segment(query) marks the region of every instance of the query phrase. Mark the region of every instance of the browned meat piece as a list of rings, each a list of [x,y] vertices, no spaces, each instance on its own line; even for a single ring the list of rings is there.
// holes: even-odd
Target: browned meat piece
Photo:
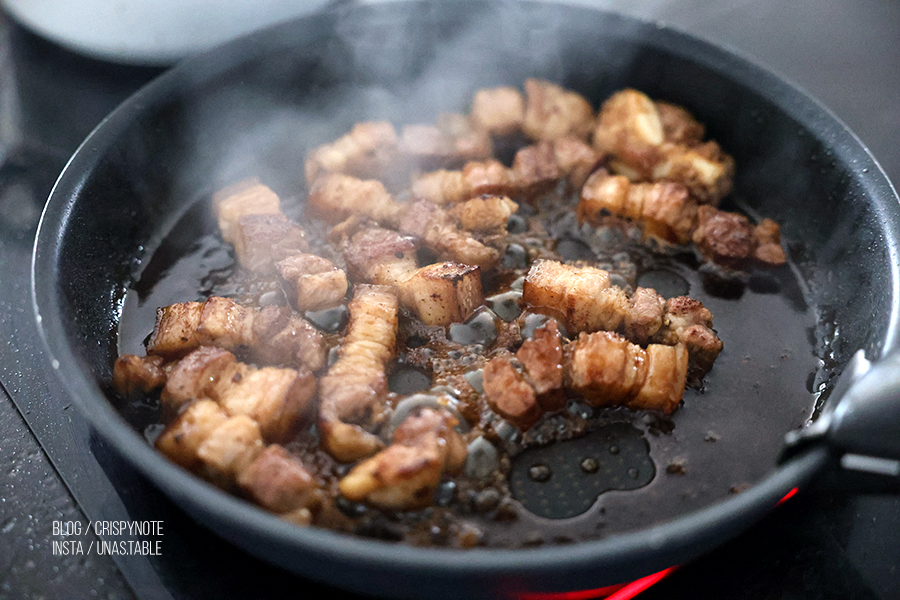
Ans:
[[[564,408],[566,403],[565,397],[562,393],[563,377],[563,346],[556,320],[550,319],[547,323],[536,329],[532,337],[524,342],[516,353],[516,357],[522,364],[528,377],[543,411],[554,411]]]
[[[492,410],[524,431],[532,427],[539,419],[543,412],[542,408],[537,399],[535,390],[524,374],[514,366],[510,358],[506,356],[499,356],[492,359],[485,364],[483,374],[483,382],[485,399]]]
[[[629,88],[613,95],[602,106],[594,136],[594,146],[612,156],[610,163],[612,170],[634,181],[667,179],[684,184],[697,201],[715,205],[731,190],[734,171],[734,161],[714,142],[701,143],[697,136],[700,126],[682,109],[672,105],[655,103],[643,93]]]
[[[655,101],[655,106],[662,129],[664,140],[671,143],[693,146],[701,143],[705,135],[705,127],[699,122],[684,108],[664,101]]]
[[[428,325],[436,325],[445,326],[467,320],[484,301],[479,267],[451,262],[443,262],[422,267],[413,273],[400,287],[401,300],[405,306],[412,308],[421,320]]]
[[[118,394],[127,397],[139,392],[148,393],[165,385],[167,377],[166,372],[163,366],[164,360],[162,356],[140,356],[129,354],[118,357],[114,364],[113,373],[113,387]]]
[[[589,334],[582,333],[577,340],[566,346],[565,355],[565,375],[567,387],[583,396],[587,402],[595,406],[622,405],[637,409],[654,409],[670,414],[677,408],[685,390],[688,362],[688,353],[682,345],[673,346],[651,345],[645,350],[613,332],[596,332]]]
[[[757,241],[754,235],[754,227],[745,216],[720,210],[710,207],[701,207],[698,213],[698,223],[693,235],[694,243],[703,256],[715,263],[732,268],[740,268],[753,254]]]
[[[383,446],[377,437],[355,424],[376,418],[387,390],[386,366],[394,355],[398,324],[398,300],[390,288],[383,286],[357,285],[354,290],[354,298],[349,305],[349,321],[346,335],[340,347],[338,359],[320,381],[319,430],[323,447],[339,461],[348,462],[372,455]]]
[[[197,451],[204,440],[208,438],[213,431],[228,419],[226,412],[215,402],[211,400],[199,400],[189,405],[176,420],[169,424],[156,441],[156,447],[172,461],[192,471],[197,471],[202,463],[198,456]]]
[[[492,154],[492,143],[486,131],[475,128],[466,115],[452,114],[441,114],[435,125],[414,124],[405,126],[402,131],[399,148],[414,169],[432,170],[442,168],[458,168],[469,161],[489,159]]]
[[[308,246],[303,229],[282,214],[265,215],[254,214],[242,216],[238,221],[234,243],[235,254],[240,265],[251,272],[260,273],[274,273],[274,263],[288,256],[308,251]]]
[[[338,223],[353,215],[363,216],[383,224],[396,225],[404,209],[404,205],[396,201],[387,191],[382,183],[376,180],[362,180],[351,176],[335,173],[319,177],[309,190],[307,209],[314,215],[330,223]]]
[[[309,419],[316,388],[315,379],[308,369],[282,369],[270,367],[257,368],[241,363],[228,351],[210,347],[200,347],[179,361],[172,369],[160,399],[165,411],[175,415],[182,407],[195,400],[208,399],[218,402],[230,416],[247,415],[257,422],[263,437],[269,441],[287,441],[295,435],[301,425]]]
[[[467,448],[463,439],[454,429],[457,420],[447,411],[424,408],[417,414],[409,417],[394,430],[392,445],[356,466],[339,483],[341,494],[350,501],[365,502],[384,509],[410,509],[421,508],[430,505],[443,472],[458,472],[462,467],[467,457]]]
[[[470,161],[488,160],[493,156],[493,145],[489,134],[474,123],[469,116],[455,113],[442,113],[437,118],[436,125],[452,142],[454,158],[451,164],[461,165]]]
[[[630,301],[623,289],[610,284],[608,272],[592,267],[579,268],[548,260],[538,260],[533,263],[526,277],[523,290],[523,300],[530,305],[549,311],[560,317],[569,331],[575,333],[583,331],[615,331],[622,326],[630,307]]]
[[[168,378],[160,396],[160,401],[166,415],[170,418],[175,415],[187,404],[198,399],[217,399],[216,388],[220,381],[233,375],[237,361],[234,355],[226,350],[209,346],[201,346],[177,362],[169,371]]]
[[[478,90],[473,98],[470,113],[470,117],[478,127],[493,135],[499,136],[513,134],[521,129],[525,118],[525,100],[520,91],[513,87],[505,87]]]
[[[642,343],[652,338],[663,326],[666,302],[655,290],[646,288],[638,287],[631,296],[629,309],[624,320],[624,329],[625,335],[628,339]]]
[[[655,335],[653,341],[669,345],[684,344],[688,351],[692,364],[702,374],[709,371],[724,345],[712,329],[712,315],[699,300],[684,296],[666,300],[666,312],[663,320],[664,324]]]
[[[421,200],[412,204],[400,223],[400,232],[420,237],[441,259],[479,267],[487,271],[500,261],[500,251],[485,245],[476,239],[467,231],[459,228],[449,214],[438,206],[425,200]]]
[[[286,442],[291,440],[310,417],[316,390],[316,380],[308,369],[302,368],[298,370],[269,367],[257,368],[237,362],[229,375],[218,381],[213,395],[229,415],[246,415],[257,423],[262,437],[268,442]]]
[[[521,148],[515,155],[512,167],[512,173],[521,194],[528,198],[532,198],[551,191],[564,175],[558,164],[553,144],[547,141]]]
[[[537,140],[552,140],[571,135],[583,139],[587,138],[594,126],[594,112],[589,102],[582,96],[548,81],[537,79],[527,79],[524,84],[526,100],[523,130],[528,137]]]
[[[733,158],[722,150],[716,142],[710,141],[696,146],[688,146],[667,143],[661,146],[662,159],[653,167],[652,176],[654,180],[672,180],[683,184],[688,188],[692,196],[701,203],[715,205],[732,190],[735,166]]]
[[[285,293],[292,305],[299,311],[314,311],[332,307],[341,303],[346,295],[348,284],[345,272],[326,259],[310,254],[296,254],[277,263],[276,267]]]
[[[265,448],[238,476],[238,485],[251,500],[265,509],[275,513],[292,522],[303,525],[309,524],[322,503],[323,495],[312,473],[304,467],[300,460],[290,454],[281,445],[273,444]]]
[[[781,244],[780,227],[776,222],[771,219],[764,219],[754,228],[754,236],[756,239],[756,247],[754,251],[754,258],[760,263],[765,266],[777,266],[785,264],[787,259]]]
[[[213,207],[223,239],[227,242],[233,244],[236,240],[238,221],[243,216],[258,214],[281,214],[280,201],[274,191],[262,184],[255,178],[250,178],[216,192],[213,197]]]
[[[509,217],[517,211],[518,205],[506,196],[485,195],[462,202],[454,207],[448,212],[456,218],[463,229],[470,231],[490,231],[497,230],[505,233]]]
[[[234,487],[238,474],[246,469],[263,449],[264,445],[258,426],[249,416],[237,415],[229,418],[213,429],[197,448],[197,457],[201,464],[200,472],[202,476],[218,486],[229,489]]]
[[[483,162],[469,162],[459,171],[438,170],[421,175],[412,182],[411,193],[414,198],[429,201],[436,204],[447,204],[456,203],[485,194],[513,196],[519,189],[510,170],[497,160],[488,160]]]
[[[294,314],[286,307],[269,306],[259,309],[242,306],[227,298],[212,297],[202,303],[192,302],[175,304],[158,309],[155,327],[147,346],[147,355],[160,355],[167,359],[178,358],[202,345],[214,346],[228,350],[247,348],[261,361],[273,364],[302,364],[315,372],[324,365],[326,351],[324,338],[312,325]]]
[[[606,155],[597,151],[585,142],[579,138],[568,136],[553,140],[553,148],[557,164],[567,180],[567,187],[568,191],[580,190],[584,185],[590,175],[603,164]]]
[[[345,245],[344,256],[351,279],[357,282],[366,282],[380,285],[397,286],[408,279],[417,268],[416,255],[418,244],[414,238],[391,230],[375,227],[370,227],[356,233]]]
[[[697,205],[690,197],[687,188],[680,184],[669,182],[645,183],[631,183],[626,177],[609,175],[603,168],[590,176],[582,189],[580,201],[576,209],[579,221],[599,225],[607,214],[634,220],[641,224],[645,235],[654,237],[671,243],[684,244],[690,242],[692,233],[696,227]]]
[[[308,155],[305,164],[305,174],[307,185],[311,185],[322,175],[330,173],[342,173],[362,178],[378,178],[396,162],[398,139],[394,126],[387,122],[362,122],[354,125],[350,132],[331,143],[317,147]]]

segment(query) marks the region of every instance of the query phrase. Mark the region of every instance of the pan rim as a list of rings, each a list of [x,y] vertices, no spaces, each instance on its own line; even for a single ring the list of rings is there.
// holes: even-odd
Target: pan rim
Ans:
[[[497,549],[450,550],[435,548],[416,548],[357,538],[322,529],[294,527],[248,503],[231,496],[175,466],[153,449],[116,411],[63,336],[52,333],[64,331],[61,306],[54,287],[59,278],[56,263],[67,221],[88,175],[117,134],[143,111],[178,86],[182,79],[202,71],[205,80],[250,59],[267,48],[263,31],[187,60],[144,87],[101,122],[70,159],[53,188],[38,225],[32,260],[32,303],[41,337],[55,371],[81,411],[104,438],[171,498],[203,506],[219,520],[241,524],[242,529],[349,564],[372,564],[373,560],[395,568],[428,569],[450,574],[542,573],[572,569],[600,561],[621,566],[622,579],[672,565],[668,560],[681,545],[705,549],[735,535],[734,527],[754,521],[771,508],[792,488],[805,485],[830,459],[826,450],[818,447],[771,472],[745,492],[664,523],[594,541],[588,541],[569,546],[509,550]],[[826,123],[828,128],[816,136],[834,136],[830,145],[844,162],[856,161],[856,172],[880,211],[896,210],[897,194],[876,160],[842,121],[803,90],[731,49],[656,23],[608,13],[657,31],[659,46],[669,52],[678,40],[680,56],[687,46],[691,58],[707,66],[716,63],[738,82],[749,76],[772,83],[766,97],[778,93],[795,101],[789,114],[803,124],[814,119]],[[900,309],[894,301],[883,342],[884,350],[896,346]],[[897,247],[892,242],[892,298],[900,298]],[[313,16],[305,17],[275,28],[280,31]],[[594,14],[606,12],[598,9],[572,6]],[[858,174],[864,166],[869,172]]]

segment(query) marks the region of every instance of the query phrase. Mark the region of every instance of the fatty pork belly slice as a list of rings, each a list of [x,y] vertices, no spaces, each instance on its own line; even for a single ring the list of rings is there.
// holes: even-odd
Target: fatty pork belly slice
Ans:
[[[349,321],[346,334],[339,348],[337,360],[319,382],[319,431],[323,448],[338,461],[349,462],[372,455],[384,445],[378,437],[364,429],[360,424],[371,424],[378,420],[387,391],[386,367],[394,357],[398,325],[398,299],[390,287],[360,284],[354,287],[354,297],[349,306]]]
[[[611,155],[610,165],[612,170],[635,181],[644,181],[665,179],[683,183],[698,202],[715,205],[732,190],[734,171],[734,160],[713,141],[701,142],[698,135],[703,129],[685,110],[673,105],[657,103],[638,90],[626,89],[611,96],[601,108],[593,140],[595,148]]]
[[[161,356],[139,356],[131,354],[126,354],[117,358],[114,364],[112,384],[115,391],[122,396],[127,398],[138,393],[149,393],[165,385],[167,377],[164,364],[166,360]]]
[[[589,175],[603,163],[604,155],[595,150],[581,139],[569,136],[548,140],[521,148],[516,154],[513,161],[512,172],[519,194],[526,199],[533,199],[554,189],[560,180],[565,180],[567,191],[580,190]]]
[[[284,447],[277,444],[271,444],[238,474],[237,483],[244,495],[261,507],[278,515],[285,520],[301,525],[307,525],[311,523],[322,503],[324,495],[319,486],[314,475],[308,470],[298,458],[290,454]]]
[[[364,122],[356,123],[349,132],[334,141],[315,148],[308,155],[305,162],[305,177],[309,187],[320,177],[331,173],[341,173],[363,178],[379,178],[395,164],[397,158],[399,138],[392,123],[383,122]]]
[[[418,237],[443,260],[481,267],[485,271],[499,264],[501,251],[486,245],[478,240],[469,232],[459,227],[452,216],[440,207],[428,201],[420,200],[412,204],[400,222],[400,232]]]
[[[214,346],[232,351],[246,350],[256,359],[269,364],[304,365],[313,372],[325,365],[326,346],[324,338],[313,326],[286,307],[269,306],[259,309],[240,305],[228,298],[210,297],[207,301],[179,303],[157,309],[156,323],[147,345],[147,355],[159,355],[168,360],[178,358],[202,345]]]
[[[586,139],[595,126],[595,114],[592,106],[583,96],[549,81],[531,78],[525,81],[524,88],[526,99],[523,130],[528,137],[535,140],[552,140],[568,136]]]
[[[239,264],[248,271],[261,274],[271,274],[275,272],[275,264],[286,257],[305,252],[309,249],[304,230],[281,213],[268,215],[253,214],[240,217],[237,222],[234,244],[235,254]]]
[[[339,487],[342,495],[350,501],[364,502],[380,508],[403,510],[423,508],[432,503],[435,491],[444,472],[456,473],[461,470],[467,458],[467,447],[465,441],[453,427],[458,423],[449,411],[424,408],[417,414],[409,416],[394,431],[392,444],[385,449],[355,466],[340,482]]]
[[[365,217],[381,224],[395,226],[399,221],[405,209],[405,205],[395,200],[380,181],[359,179],[348,175],[335,173],[324,175],[318,178],[309,190],[307,208],[310,214],[333,224],[339,223],[350,217]]]
[[[162,433],[156,441],[156,447],[173,462],[200,475],[218,486],[229,490],[234,489],[237,478],[263,450],[264,444],[256,421],[245,415],[229,416],[224,409],[212,400],[199,400],[188,406]]]
[[[268,187],[264,185],[256,178],[249,178],[217,191],[213,196],[213,209],[223,239],[229,243],[234,244],[237,238],[237,228],[239,219],[244,216],[251,215],[277,215],[282,214],[280,200],[277,194]]]
[[[535,330],[532,337],[525,341],[513,357],[500,355],[485,363],[483,379],[485,399],[492,410],[524,431],[531,428],[544,412],[558,411],[566,406],[566,399],[563,393],[563,344],[556,321],[552,319]]]
[[[341,303],[345,297],[348,287],[346,273],[324,258],[312,254],[300,253],[286,258],[275,264],[284,293],[293,307],[300,312],[320,310],[333,307]]]
[[[731,269],[741,269],[753,264],[768,267],[776,267],[786,263],[786,256],[781,245],[780,228],[776,222],[770,219],[764,219],[754,226],[745,215],[723,211],[707,206],[701,206],[698,211],[697,225],[692,235],[693,242],[702,255],[712,262]]]
[[[486,88],[478,90],[473,97],[470,110],[470,118],[478,128],[494,136],[504,136],[513,134],[521,130],[525,119],[525,99],[521,92],[513,86],[502,86],[493,88]]]
[[[465,115],[446,113],[439,116],[435,124],[411,124],[403,127],[398,148],[402,158],[409,164],[409,170],[432,170],[442,168],[448,169],[457,168],[470,161],[489,159],[493,153],[492,142],[487,132],[479,128]]]
[[[649,288],[637,288],[630,297],[622,289],[610,284],[608,272],[592,267],[576,267],[554,261],[542,260],[535,262],[526,276],[523,292],[524,302],[561,318],[570,332],[618,331],[631,341],[640,344],[655,342],[671,345],[684,343],[690,352],[692,363],[703,373],[707,372],[722,348],[722,343],[712,328],[712,315],[698,300],[683,296],[666,300]]]
[[[432,202],[439,205],[454,204],[485,194],[516,196],[518,189],[512,171],[497,160],[490,159],[482,162],[475,161],[469,162],[460,170],[438,170],[425,173],[413,179],[410,191],[413,198]]]
[[[216,401],[230,416],[245,415],[256,421],[264,440],[282,442],[291,440],[303,425],[310,420],[316,388],[315,378],[309,370],[268,367],[257,368],[240,362],[229,351],[205,346],[197,349],[179,361],[171,368],[167,382],[160,396],[165,413],[175,414],[194,400],[207,399]]]
[[[401,303],[416,314],[425,323],[431,325],[447,325],[451,323],[464,321],[484,302],[479,267],[450,262],[444,262],[417,268],[415,254],[418,244],[414,238],[394,231],[378,228],[369,228],[354,235],[345,247],[344,256],[350,275],[354,280],[389,286],[396,290]]]
[[[506,196],[488,195],[483,195],[463,202],[452,207],[448,212],[459,224],[463,230],[477,232],[496,232],[505,236],[509,219],[518,209],[518,205]]]
[[[564,363],[566,388],[579,394],[592,406],[606,406],[621,405],[635,410],[650,409],[670,414],[676,410],[684,394],[688,368],[688,353],[683,344],[672,346],[653,344],[647,346],[646,350],[617,334],[609,332],[596,332],[591,334],[581,333],[577,340],[566,345]]]

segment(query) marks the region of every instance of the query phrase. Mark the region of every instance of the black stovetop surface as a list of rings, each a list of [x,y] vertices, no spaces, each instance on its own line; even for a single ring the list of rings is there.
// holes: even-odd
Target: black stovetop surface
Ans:
[[[40,212],[55,179],[78,144],[107,113],[161,70],[105,64],[72,53],[27,33],[0,12],[0,384],[0,598],[258,598],[351,596],[301,579],[256,560],[199,526],[106,448],[71,404],[50,371],[33,322],[29,292],[31,247]],[[900,181],[900,65],[900,3],[883,0],[802,0],[786,4],[776,0],[705,2],[698,0],[646,0],[621,7],[624,12],[656,18],[716,42],[725,43],[786,76],[816,96],[856,132],[895,182]],[[639,597],[647,599],[900,599],[900,498],[803,491],[734,541],[684,566]],[[161,554],[156,557],[60,554],[53,522],[79,522],[84,529],[90,520],[162,520]],[[86,547],[99,538],[85,532],[76,538]]]

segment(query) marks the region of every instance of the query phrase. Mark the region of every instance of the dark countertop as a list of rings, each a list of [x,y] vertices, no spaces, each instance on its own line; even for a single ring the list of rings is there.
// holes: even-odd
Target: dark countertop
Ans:
[[[259,563],[199,528],[161,497],[155,518],[164,519],[173,534],[165,539],[169,555],[165,565],[105,556],[57,556],[51,551],[53,521],[129,518],[127,492],[109,493],[111,478],[117,488],[151,496],[159,495],[118,465],[83,464],[72,456],[97,443],[81,420],[68,414],[68,405],[49,415],[31,409],[59,392],[34,337],[28,293],[28,273],[31,242],[41,207],[55,175],[89,130],[122,99],[158,72],[154,70],[102,64],[70,54],[23,31],[0,15],[0,257],[0,443],[0,598],[86,597],[127,598],[202,597],[228,590],[228,597],[255,596],[279,597],[287,587],[313,594],[319,588]],[[894,182],[900,181],[900,150],[896,141],[900,126],[900,3],[884,0],[801,0],[794,2],[735,0],[714,3],[697,0],[646,0],[637,2],[595,2],[630,14],[655,18],[715,42],[724,43],[800,85],[827,106],[861,138]],[[888,497],[848,498],[838,494],[803,494],[711,557],[687,566],[646,594],[645,598],[900,598],[900,500]],[[210,587],[200,585],[194,575],[209,571],[216,562],[221,581]],[[240,570],[266,578],[257,589],[238,582]],[[745,547],[771,549],[747,559]],[[202,563],[191,558],[201,553],[211,558]],[[785,532],[773,544],[772,531]],[[85,545],[96,537],[81,536]]]

